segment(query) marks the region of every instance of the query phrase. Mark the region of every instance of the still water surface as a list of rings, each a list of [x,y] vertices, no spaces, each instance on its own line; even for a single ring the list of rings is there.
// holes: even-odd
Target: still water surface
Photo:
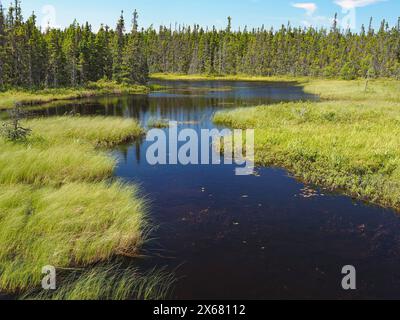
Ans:
[[[149,266],[167,266],[176,273],[178,279],[170,299],[223,299],[332,298],[336,299],[357,298],[400,298],[400,218],[395,212],[371,206],[298,182],[282,169],[272,168],[257,168],[257,175],[240,177],[234,174],[235,166],[184,166],[180,165],[150,166],[146,160],[146,151],[149,143],[143,141],[116,148],[113,153],[119,160],[114,175],[128,182],[140,183],[144,194],[151,200],[151,218],[160,227],[151,235],[154,239],[145,250],[149,256],[144,262]],[[292,100],[316,99],[294,85],[253,82],[161,82],[168,90],[141,96],[93,99],[40,109],[39,114],[54,115],[73,111],[82,114],[99,114],[137,118],[145,126],[150,119],[166,119],[178,121],[178,129],[191,128],[198,131],[204,128],[215,128],[210,118],[218,110]],[[348,292],[341,289],[341,268],[346,265],[354,265],[357,270],[357,291]]]

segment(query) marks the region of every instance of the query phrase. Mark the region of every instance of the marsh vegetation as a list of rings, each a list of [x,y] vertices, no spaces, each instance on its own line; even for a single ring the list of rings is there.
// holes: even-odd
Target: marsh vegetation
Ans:
[[[148,279],[135,270],[117,268],[118,274],[113,273],[116,268],[112,262],[113,258],[124,256],[134,257],[145,240],[150,227],[147,221],[147,208],[146,201],[135,185],[126,185],[110,179],[116,161],[102,149],[142,136],[143,132],[137,121],[96,117],[89,118],[77,117],[46,118],[40,118],[24,121],[24,125],[32,129],[32,135],[21,141],[14,142],[0,138],[0,188],[0,286],[3,292],[23,294],[28,294],[40,287],[43,266],[53,265],[64,275],[61,287],[54,294],[54,298],[84,298],[101,299],[105,298],[124,299],[132,297],[136,290],[130,290],[144,285],[138,294],[146,298],[155,297],[163,292],[156,279],[163,276],[154,271]],[[73,278],[64,270],[81,270]],[[152,279],[154,283],[149,287],[144,283]]]
[[[366,91],[364,81],[312,80],[303,84],[306,91],[320,95],[322,102],[293,102],[218,112],[214,118],[214,122],[237,128],[256,128],[256,160],[260,165],[284,167],[303,180],[346,193],[357,198],[400,210],[400,143],[398,138],[400,115],[400,85],[398,81],[384,80],[371,81]]]

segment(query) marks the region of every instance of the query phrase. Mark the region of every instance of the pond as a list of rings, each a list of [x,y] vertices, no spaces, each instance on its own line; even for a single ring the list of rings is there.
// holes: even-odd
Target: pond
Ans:
[[[150,166],[146,160],[146,151],[150,143],[143,141],[117,147],[112,153],[120,160],[114,174],[128,183],[140,183],[143,192],[150,201],[150,214],[153,222],[159,226],[151,235],[152,239],[145,247],[146,258],[144,265],[166,267],[175,273],[178,279],[170,299],[301,299],[400,298],[400,218],[395,212],[372,206],[299,182],[281,168],[256,168],[256,174],[248,176],[235,176],[235,165],[204,166],[200,165],[166,165]],[[98,98],[59,104],[48,108],[43,107],[35,112],[46,115],[62,114],[72,111],[82,114],[99,114],[137,118],[145,125],[151,119],[165,119],[178,121],[178,129],[191,128],[197,131],[214,128],[211,118],[216,111],[241,106],[249,106],[293,100],[317,99],[293,84],[253,82],[189,81],[156,82],[169,89],[140,96]],[[342,267],[353,264],[357,271],[357,291],[342,290]]]

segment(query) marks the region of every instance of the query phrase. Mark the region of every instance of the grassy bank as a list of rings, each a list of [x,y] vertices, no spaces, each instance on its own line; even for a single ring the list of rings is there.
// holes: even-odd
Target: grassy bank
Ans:
[[[112,261],[119,256],[134,257],[145,240],[145,234],[148,227],[146,220],[146,204],[135,186],[126,186],[118,182],[106,181],[111,177],[115,161],[98,147],[117,144],[142,135],[143,131],[136,121],[111,118],[58,117],[25,121],[24,126],[31,128],[33,133],[25,142],[10,142],[0,138],[0,291],[19,295],[37,292],[29,297],[68,298],[74,299],[85,298],[97,299],[114,298],[126,299],[134,294],[131,289],[136,288],[143,298],[161,294],[154,281],[160,276],[152,273],[151,278],[139,277],[138,272],[118,271],[121,276],[114,275],[115,266]],[[43,276],[40,270],[47,265],[56,266],[58,290],[49,295],[39,290]],[[153,281],[151,288],[146,285],[146,281]],[[69,270],[74,270],[73,278]],[[109,281],[114,277],[116,282]]]
[[[289,82],[293,81],[300,82],[307,81],[307,78],[292,77],[286,76],[274,76],[270,77],[264,76],[237,75],[228,75],[220,76],[216,75],[194,74],[175,74],[167,73],[169,74],[163,73],[153,73],[150,77],[151,79],[164,80],[170,80],[203,81],[207,80],[212,81],[212,80],[237,81],[257,81],[280,82]]]
[[[304,87],[305,92],[317,95],[321,97],[321,99],[328,100],[340,100],[361,101],[372,100],[376,102],[378,108],[380,102],[384,101],[395,102],[400,102],[400,81],[388,79],[378,79],[368,80],[362,79],[349,81],[339,80],[332,80],[310,79],[306,80],[300,79],[302,81],[298,84]]]
[[[53,184],[59,185],[66,182],[87,181],[101,181],[112,174],[114,160],[94,147],[109,146],[117,144],[139,136],[143,133],[137,122],[116,118],[110,118],[96,117],[92,118],[78,117],[57,117],[45,119],[35,119],[27,121],[25,125],[33,130],[33,134],[26,142],[12,143],[0,139],[0,183]]]
[[[365,81],[320,81],[313,80],[305,84],[306,91],[319,94],[322,98],[331,101],[311,102],[297,102],[233,110],[216,114],[214,119],[216,123],[238,128],[256,128],[256,160],[258,164],[278,166],[286,168],[302,180],[346,193],[346,194],[384,206],[400,209],[400,141],[398,137],[400,133],[400,104],[397,99],[399,94],[399,82],[380,80],[370,82],[367,91],[365,91]]]
[[[5,109],[12,108],[17,103],[25,106],[36,105],[61,100],[68,100],[75,99],[98,96],[107,95],[138,94],[149,92],[149,87],[137,85],[132,85],[120,84],[110,81],[99,81],[94,83],[90,83],[84,87],[37,90],[27,91],[29,90],[9,90],[4,92],[0,92],[0,109]]]

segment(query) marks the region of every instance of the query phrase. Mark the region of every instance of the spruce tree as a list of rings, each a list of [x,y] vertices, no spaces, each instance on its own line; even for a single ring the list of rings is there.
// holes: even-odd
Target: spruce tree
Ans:
[[[113,44],[112,48],[113,60],[113,79],[120,83],[123,79],[123,67],[122,69],[125,43],[125,23],[123,14],[122,10],[114,35]]]
[[[124,81],[132,83],[136,83],[143,84],[147,83],[148,79],[148,68],[147,59],[144,53],[143,46],[142,36],[138,31],[138,14],[136,9],[133,14],[132,25],[132,30],[128,36],[128,40],[124,51],[123,60],[122,72]]]

